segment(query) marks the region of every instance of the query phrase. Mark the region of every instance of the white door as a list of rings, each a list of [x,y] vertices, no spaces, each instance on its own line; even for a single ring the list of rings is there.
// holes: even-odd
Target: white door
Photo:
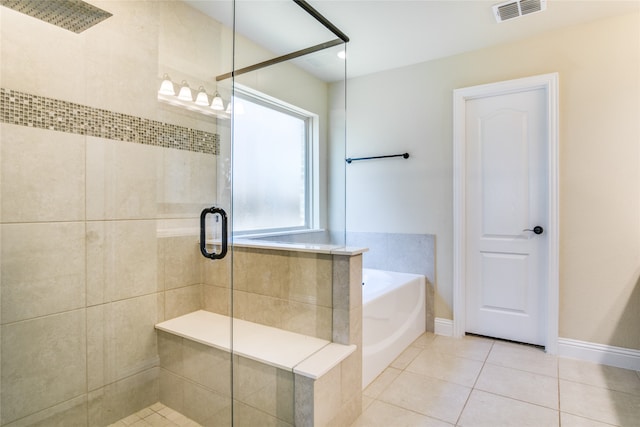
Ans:
[[[545,89],[534,89],[525,91],[466,100],[466,180],[465,185],[466,269],[466,332],[540,345],[545,345],[546,298],[548,257],[546,252],[547,204],[547,100]],[[543,227],[539,235],[532,231],[536,227]]]

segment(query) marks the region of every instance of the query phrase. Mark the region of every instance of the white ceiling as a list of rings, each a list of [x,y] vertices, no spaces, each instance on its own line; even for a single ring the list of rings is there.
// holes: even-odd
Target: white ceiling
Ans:
[[[491,6],[503,1],[470,0],[307,0],[311,5],[349,37],[347,67],[348,78],[355,77],[515,41],[559,28],[640,10],[640,0],[547,0],[547,10],[501,23],[494,19]],[[337,38],[299,8],[292,0],[236,0],[236,30],[240,33],[278,55],[284,54]],[[340,80],[344,75],[344,66],[335,66],[336,58],[332,52],[319,66],[318,61],[299,61],[300,65],[328,81]],[[231,25],[231,2],[227,0],[210,1],[186,0],[190,4],[227,25]]]

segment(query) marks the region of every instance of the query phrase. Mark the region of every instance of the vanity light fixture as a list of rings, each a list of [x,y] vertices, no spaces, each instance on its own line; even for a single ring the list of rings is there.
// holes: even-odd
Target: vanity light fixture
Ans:
[[[228,119],[231,113],[225,112],[224,102],[217,90],[210,104],[210,98],[204,86],[199,86],[197,92],[191,90],[190,86],[186,80],[182,80],[180,85],[173,82],[168,74],[164,74],[157,95],[157,100],[163,103],[195,112],[224,119]],[[176,93],[176,88],[180,89]]]

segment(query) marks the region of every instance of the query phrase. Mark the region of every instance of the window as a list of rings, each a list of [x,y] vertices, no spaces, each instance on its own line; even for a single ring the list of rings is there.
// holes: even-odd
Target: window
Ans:
[[[266,233],[309,229],[314,227],[313,209],[314,193],[313,177],[314,127],[317,116],[267,96],[245,88],[235,88],[235,100],[233,166],[233,187],[234,231],[241,233]]]

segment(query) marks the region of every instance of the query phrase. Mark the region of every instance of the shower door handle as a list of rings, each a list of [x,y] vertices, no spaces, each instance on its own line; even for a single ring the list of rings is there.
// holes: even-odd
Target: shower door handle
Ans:
[[[228,222],[226,213],[222,208],[210,207],[211,208],[206,208],[201,212],[200,219],[200,249],[203,256],[212,259],[220,259],[224,258],[227,252],[227,245],[228,237],[227,226]],[[206,216],[209,214],[218,214],[221,218],[222,235],[221,242],[221,249],[219,253],[212,252],[208,252],[206,248]]]

